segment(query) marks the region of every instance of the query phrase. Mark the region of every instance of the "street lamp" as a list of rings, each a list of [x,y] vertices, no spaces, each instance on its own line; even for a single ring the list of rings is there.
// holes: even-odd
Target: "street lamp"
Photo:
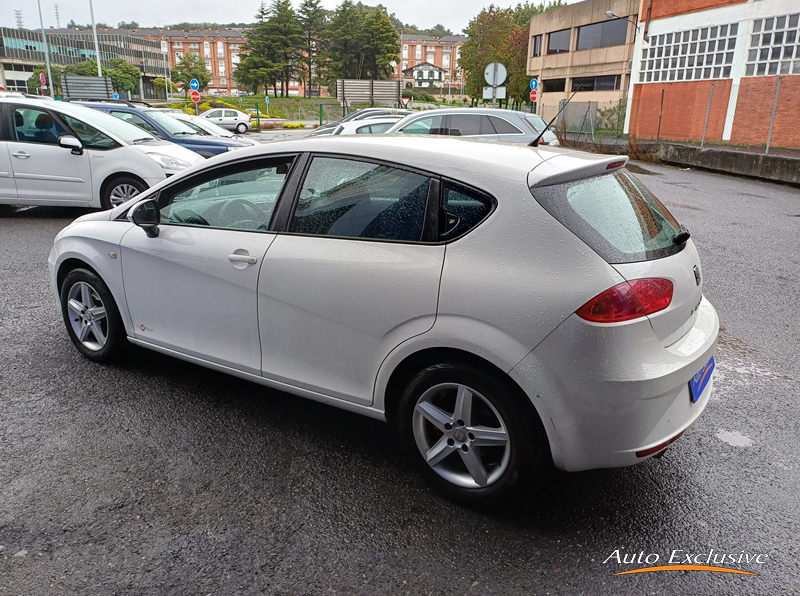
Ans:
[[[640,29],[638,23],[634,20],[632,20],[630,16],[625,17],[619,16],[615,14],[611,11],[606,11],[604,16],[608,19],[625,19],[630,22],[636,27],[637,31],[641,30]],[[643,36],[643,40],[646,42],[650,40],[646,32]]]

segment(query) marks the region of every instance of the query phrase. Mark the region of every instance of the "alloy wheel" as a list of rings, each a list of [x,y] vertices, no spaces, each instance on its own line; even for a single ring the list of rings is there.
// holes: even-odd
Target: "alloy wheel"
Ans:
[[[106,309],[96,290],[86,282],[78,281],[70,287],[67,298],[67,308],[70,324],[75,335],[83,346],[92,351],[99,351],[105,346],[108,339],[108,322]]]
[[[115,207],[132,198],[140,194],[140,190],[133,185],[125,182],[114,187],[109,195],[111,206]]]

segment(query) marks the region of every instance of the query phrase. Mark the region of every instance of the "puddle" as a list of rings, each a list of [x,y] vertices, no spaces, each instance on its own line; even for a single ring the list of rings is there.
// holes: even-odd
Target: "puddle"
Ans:
[[[737,431],[728,431],[721,429],[716,434],[717,438],[730,445],[736,447],[749,447],[753,445],[753,440]]]

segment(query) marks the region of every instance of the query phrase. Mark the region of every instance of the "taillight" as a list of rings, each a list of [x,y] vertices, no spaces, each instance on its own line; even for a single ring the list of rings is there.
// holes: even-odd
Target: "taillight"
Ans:
[[[673,293],[673,285],[670,280],[659,278],[646,278],[623,282],[599,294],[590,300],[576,311],[580,317],[591,322],[604,323],[615,323],[639,318],[657,312],[666,308],[670,305]]]

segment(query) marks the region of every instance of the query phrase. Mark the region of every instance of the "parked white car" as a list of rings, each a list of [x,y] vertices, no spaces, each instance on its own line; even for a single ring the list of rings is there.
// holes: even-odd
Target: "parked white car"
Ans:
[[[384,133],[397,122],[406,116],[401,115],[387,116],[371,118],[340,123],[333,131],[331,135],[374,134]]]
[[[99,363],[122,357],[128,342],[236,376],[395,424],[425,478],[449,497],[467,502],[500,499],[525,475],[537,476],[551,463],[567,471],[635,464],[662,452],[698,419],[709,400],[719,322],[713,306],[704,298],[699,256],[689,235],[652,193],[624,168],[628,158],[469,140],[378,134],[277,142],[222,155],[111,211],[82,216],[58,234],[49,257],[50,276],[69,336],[82,355]]]
[[[233,130],[239,134],[244,134],[250,129],[252,121],[252,115],[230,108],[216,108],[204,113],[200,116],[226,129]]]
[[[204,135],[209,135],[229,139],[236,139],[240,141],[254,146],[259,144],[257,141],[235,134],[224,128],[203,117],[180,112],[178,113],[169,113],[170,116],[187,124],[199,134]]]
[[[0,98],[0,131],[8,131],[0,137],[0,204],[18,204],[112,208],[170,176],[204,160],[200,155],[172,143],[158,139],[140,128],[98,111],[70,103],[7,96]]]

